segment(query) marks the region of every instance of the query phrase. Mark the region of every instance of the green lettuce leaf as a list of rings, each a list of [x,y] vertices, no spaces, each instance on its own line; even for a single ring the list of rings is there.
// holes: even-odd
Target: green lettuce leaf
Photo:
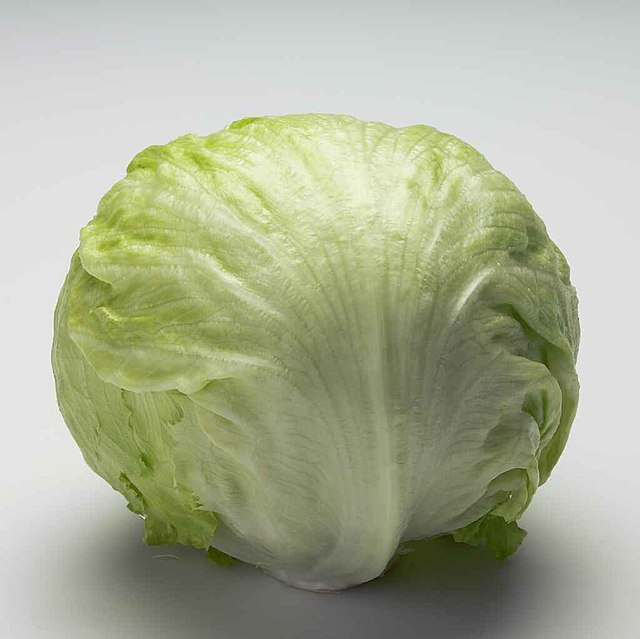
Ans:
[[[484,543],[491,554],[498,560],[503,560],[512,555],[519,547],[528,533],[519,527],[515,521],[508,522],[502,517],[488,514],[467,526],[452,533],[453,539],[458,542],[465,543],[473,546],[477,546]]]

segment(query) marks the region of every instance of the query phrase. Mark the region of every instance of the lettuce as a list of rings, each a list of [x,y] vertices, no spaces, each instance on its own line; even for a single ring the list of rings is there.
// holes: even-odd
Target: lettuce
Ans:
[[[577,302],[567,263],[524,196],[474,149],[454,137],[423,125],[398,129],[345,116],[295,115],[245,119],[207,137],[187,135],[166,145],[147,148],[133,159],[125,176],[101,200],[95,218],[84,228],[56,309],[53,364],[60,410],[88,465],[126,498],[132,511],[144,516],[148,544],[185,544],[206,549],[211,560],[225,565],[231,556],[252,563],[292,585],[315,590],[340,589],[380,576],[402,542],[447,534],[464,543],[485,544],[499,559],[513,553],[525,536],[516,524],[539,486],[547,480],[564,447],[577,406],[578,384],[575,368],[579,338]]]

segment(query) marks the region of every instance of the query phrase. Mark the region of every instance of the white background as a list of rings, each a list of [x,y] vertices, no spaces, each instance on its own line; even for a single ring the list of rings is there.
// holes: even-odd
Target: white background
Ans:
[[[463,637],[506,639],[586,637],[628,639],[640,637],[640,551],[638,276],[640,153],[640,5],[636,2],[374,2],[235,2],[226,3],[24,2],[0,5],[0,188],[2,387],[2,437],[0,441],[0,635],[13,638],[70,637],[201,638]],[[93,216],[98,198],[122,175],[128,161],[139,149],[190,132],[207,134],[242,116],[309,111],[341,112],[398,125],[425,123],[455,134],[477,147],[527,195],[568,259],[579,295],[583,334],[579,365],[582,387],[581,405],[565,455],[522,522],[530,535],[513,560],[498,565],[480,551],[441,540],[424,544],[376,582],[338,595],[317,595],[288,588],[248,566],[218,569],[193,550],[147,548],[142,542],[142,522],[126,510],[123,499],[87,469],[57,410],[49,361],[53,308],[81,227]],[[168,551],[181,559],[157,557]]]

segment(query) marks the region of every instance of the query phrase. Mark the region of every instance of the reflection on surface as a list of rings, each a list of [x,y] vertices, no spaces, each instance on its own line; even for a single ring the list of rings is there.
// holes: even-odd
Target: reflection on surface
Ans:
[[[291,588],[241,562],[227,569],[208,563],[203,552],[184,547],[150,548],[141,543],[142,523],[126,513],[111,511],[100,521],[93,521],[91,530],[82,531],[81,543],[64,542],[42,576],[43,595],[37,609],[50,611],[46,618],[38,619],[39,625],[61,635],[82,636],[82,625],[91,630],[91,636],[179,638],[270,639],[386,637],[436,637],[511,638],[520,634],[534,614],[549,615],[561,591],[563,578],[553,556],[535,557],[527,545],[508,562],[498,563],[482,550],[454,543],[449,537],[411,544],[413,552],[398,556],[384,576],[363,586],[333,594],[315,594]],[[554,547],[548,537],[543,548]]]

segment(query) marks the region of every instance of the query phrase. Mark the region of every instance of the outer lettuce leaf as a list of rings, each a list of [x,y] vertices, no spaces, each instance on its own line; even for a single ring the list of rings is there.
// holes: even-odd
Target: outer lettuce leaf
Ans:
[[[184,544],[207,549],[217,524],[215,514],[202,509],[198,497],[179,481],[175,455],[176,445],[173,429],[189,416],[190,405],[174,392],[164,393],[133,393],[102,381],[68,336],[68,295],[84,276],[78,255],[74,255],[69,273],[56,312],[53,360],[59,404],[68,426],[81,449],[89,466],[126,497],[130,510],[145,517],[145,541],[150,544]]]
[[[213,563],[221,567],[227,567],[232,565],[236,562],[234,558],[226,554],[214,547],[210,546],[207,550],[207,558]]]
[[[514,522],[508,522],[502,517],[488,514],[464,528],[454,532],[453,537],[455,541],[466,543],[475,546],[485,542],[487,548],[496,559],[504,560],[516,551],[528,533],[523,530]]]

